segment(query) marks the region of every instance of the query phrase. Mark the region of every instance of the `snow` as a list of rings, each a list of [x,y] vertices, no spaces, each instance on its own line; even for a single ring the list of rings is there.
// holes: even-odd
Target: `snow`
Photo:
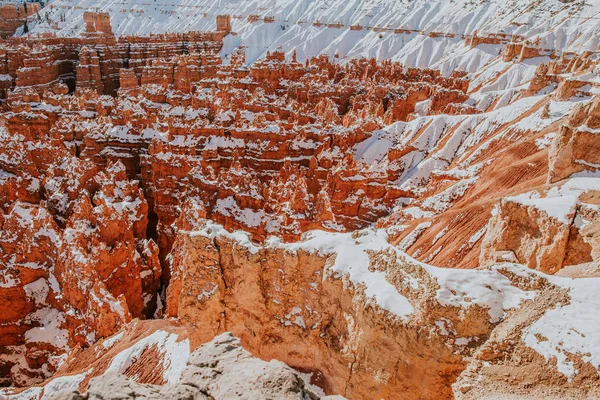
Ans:
[[[549,147],[552,141],[556,136],[557,132],[552,132],[548,134],[547,134],[541,138],[535,140],[535,143],[539,150],[545,149],[545,148]]]
[[[326,396],[326,395],[322,388],[316,385],[311,383],[312,380],[314,382],[313,376],[317,373],[303,372],[298,370],[294,370],[297,375],[304,381],[304,385],[318,395],[321,400],[348,400],[341,396],[334,395],[330,396]]]
[[[379,130],[374,132],[371,137],[356,145],[356,149],[354,155],[355,160],[367,164],[372,164],[380,161],[386,156],[389,149],[393,143],[388,132],[384,130]]]
[[[304,317],[300,314],[302,313],[302,309],[301,308],[296,306],[297,307],[292,308],[288,314],[286,314],[284,319],[282,319],[282,323],[287,326],[294,324],[303,329],[306,329],[306,325],[304,319]]]
[[[105,373],[124,373],[134,361],[140,357],[148,348],[155,346],[160,354],[163,356],[163,379],[168,383],[174,383],[178,382],[190,356],[190,344],[188,339],[180,340],[177,334],[171,333],[161,330],[157,330],[150,335],[140,340],[130,347],[115,356],[108,367]]]
[[[409,216],[414,219],[427,218],[433,217],[435,215],[431,212],[422,210],[421,208],[417,207],[405,207],[407,208],[403,208],[399,211],[404,215]]]
[[[252,62],[280,46],[288,55],[295,49],[300,60],[318,54],[339,54],[342,62],[350,57],[373,56],[380,59],[392,59],[410,66],[438,68],[445,74],[457,68],[471,72],[471,89],[490,81],[469,100],[482,111],[498,100],[493,111],[469,116],[423,116],[430,105],[428,100],[417,103],[417,118],[407,123],[401,122],[376,132],[354,147],[356,161],[371,165],[384,162],[389,149],[395,146],[415,147],[399,161],[406,167],[396,183],[403,189],[415,188],[440,171],[460,181],[417,205],[400,211],[414,218],[427,218],[446,210],[476,182],[479,169],[468,165],[496,140],[518,137],[515,131],[540,132],[568,114],[579,102],[549,102],[549,116],[543,117],[543,107],[527,115],[544,97],[520,98],[519,91],[532,77],[538,65],[549,58],[541,57],[521,63],[506,63],[497,57],[503,46],[484,44],[469,49],[460,37],[429,37],[427,32],[442,31],[459,35],[503,31],[508,34],[521,35],[543,47],[580,51],[598,49],[597,20],[591,13],[600,6],[600,0],[589,0],[591,7],[584,7],[571,19],[566,17],[572,6],[557,0],[513,0],[475,3],[467,0],[381,0],[377,1],[337,0],[294,1],[290,0],[225,0],[218,2],[165,0],[151,6],[128,0],[82,0],[79,7],[71,7],[68,0],[54,0],[49,11],[54,21],[64,12],[67,22],[60,22],[59,37],[80,34],[83,28],[82,15],[85,10],[111,12],[114,31],[120,35],[215,29],[215,15],[228,14],[242,17],[231,20],[237,35],[226,37],[222,55],[228,55],[240,44],[247,48],[247,59]],[[500,321],[506,311],[536,294],[516,288],[495,268],[487,270],[446,270],[418,263],[402,252],[415,243],[421,233],[432,225],[430,221],[421,223],[396,247],[389,244],[385,230],[367,229],[352,234],[311,231],[299,243],[285,244],[271,237],[265,245],[334,255],[332,263],[326,264],[324,276],[346,277],[380,307],[405,321],[413,315],[413,305],[387,278],[385,272],[370,269],[372,251],[388,252],[420,265],[440,284],[435,296],[442,306],[467,308],[477,306],[487,309],[492,323]],[[570,291],[572,302],[549,311],[524,332],[524,342],[549,360],[556,360],[558,370],[572,379],[577,372],[569,354],[580,354],[597,368],[600,364],[600,340],[595,333],[600,325],[593,289],[595,280],[560,280],[555,281]],[[564,223],[570,223],[579,203],[578,197],[583,191],[600,187],[597,179],[573,178],[545,193],[529,192],[505,199],[533,207]],[[176,340],[176,335],[158,331],[119,354],[108,369],[122,372],[150,346],[156,345],[165,358],[164,380],[177,382],[189,353],[189,342]],[[34,315],[41,325],[25,333],[27,340],[48,342],[66,348],[66,331],[59,328],[65,317],[56,310],[44,309]],[[235,218],[249,228],[259,227],[267,217],[264,212],[240,208],[233,197],[217,200],[215,211]],[[260,249],[244,231],[228,232],[218,225],[210,223],[190,234],[211,237],[224,235],[237,241],[255,255]],[[160,135],[149,128],[140,135],[131,134],[127,125],[100,128],[99,135],[126,143],[149,139]],[[44,302],[51,288],[58,293],[54,276],[24,285],[25,292],[37,305]],[[211,136],[204,149],[235,148],[244,147],[244,140]],[[18,203],[13,210],[23,227],[31,226],[36,216],[33,209]],[[136,209],[139,202],[117,201],[101,193],[98,197],[120,212]],[[414,30],[408,33],[375,32],[371,29],[351,31],[348,26],[357,24]],[[286,316],[290,323],[305,327],[300,307],[295,307]],[[553,131],[534,141],[539,150],[547,148],[557,133]],[[248,23],[247,15],[274,16],[276,23]],[[169,114],[195,118],[194,111],[176,107]],[[107,295],[109,305],[124,317],[124,310],[119,301]],[[484,227],[472,235],[465,245],[475,245],[485,233]],[[343,24],[342,28],[314,27],[314,21]],[[199,300],[214,294],[218,286],[209,286],[200,293]],[[12,287],[19,283],[8,275],[1,283],[0,287]],[[177,136],[171,145],[186,146],[188,136]],[[313,148],[313,142],[292,142],[293,148]],[[104,347],[109,349],[123,334],[105,340]],[[49,26],[32,24],[32,32],[51,30]],[[241,117],[251,122],[256,114],[244,111]],[[448,232],[447,226],[434,238],[434,244]],[[230,121],[232,114],[217,115],[217,120]],[[173,153],[163,153],[157,157],[172,161]],[[266,221],[268,233],[279,221]],[[78,378],[67,377],[62,384],[69,385]],[[458,338],[456,343],[468,344],[469,338]],[[32,182],[31,189],[38,190],[39,183]],[[593,168],[600,166],[576,160]],[[460,165],[446,171],[451,164]]]
[[[449,228],[450,227],[446,226],[438,232],[434,238],[432,242],[432,246],[436,243],[448,232]]]
[[[353,283],[364,286],[366,295],[370,298],[374,299],[379,306],[405,320],[413,313],[413,307],[407,299],[399,293],[395,286],[386,279],[385,272],[369,270],[370,259],[368,251],[382,250],[388,247],[387,240],[387,235],[383,229],[375,231],[363,231],[356,239],[349,234],[330,233],[321,231],[312,231],[307,234],[305,241],[294,244],[281,245],[287,249],[302,249],[310,251],[317,251],[322,254],[336,253],[334,264],[327,267],[330,272],[339,275],[347,275]]]
[[[544,212],[550,217],[555,218],[564,224],[569,224],[572,220],[579,203],[579,196],[586,191],[600,190],[600,180],[593,177],[573,177],[563,181],[560,185],[554,186],[544,192],[533,191],[510,197],[504,199],[528,206],[534,207]]]
[[[191,236],[203,236],[212,239],[216,238],[218,236],[223,236],[231,239],[235,241],[240,245],[247,248],[250,253],[257,254],[260,249],[259,247],[253,244],[248,233],[240,230],[230,233],[220,225],[215,223],[210,222],[197,229],[187,233]]]
[[[204,286],[206,286],[201,293],[197,295],[197,300],[201,301],[201,300],[210,298],[218,289],[218,285],[215,283],[208,283]]]
[[[398,246],[400,250],[405,251],[414,244],[414,243],[424,231],[430,227],[432,223],[431,221],[426,221],[416,226],[414,230],[409,233],[400,243]]]
[[[504,317],[506,310],[518,307],[523,300],[535,298],[535,291],[524,291],[512,285],[511,281],[499,272],[497,268],[474,270],[459,270],[448,268],[438,268],[431,266],[426,266],[426,270],[437,279],[440,288],[436,296],[440,304],[448,306],[459,306],[465,308],[475,305],[488,309],[490,316],[490,322],[497,323]],[[517,266],[513,268],[525,268]]]
[[[47,383],[44,387],[44,393],[40,400],[48,400],[54,397],[54,395],[61,391],[68,390],[77,390],[82,381],[86,378],[88,372],[83,373],[75,375],[67,376],[62,376],[54,379]]]
[[[28,284],[23,286],[26,294],[29,298],[33,299],[36,304],[44,304],[45,301],[49,293],[49,287],[47,281],[43,278],[39,278],[39,279]]]
[[[265,216],[265,214],[263,210],[255,211],[249,208],[240,208],[234,198],[231,196],[224,199],[218,199],[214,208],[214,212],[217,212],[225,216],[231,216],[235,218],[246,226],[252,228],[260,226]]]
[[[48,14],[52,24],[31,22],[29,26],[32,34],[55,30],[51,26],[54,22],[59,25],[58,36],[70,36],[83,33],[83,11],[105,11],[110,13],[113,31],[118,35],[145,35],[169,32],[200,31],[215,30],[217,14],[232,14],[232,29],[238,34],[226,36],[222,55],[230,55],[239,44],[246,46],[247,60],[251,62],[280,47],[289,55],[296,49],[299,61],[318,54],[339,55],[341,60],[353,57],[365,57],[390,58],[410,66],[437,68],[446,74],[456,68],[475,73],[497,56],[504,45],[482,44],[472,49],[461,40],[461,35],[466,35],[504,32],[510,35],[521,35],[544,48],[553,48],[571,51],[595,50],[598,44],[594,11],[598,6],[599,0],[590,0],[590,7],[577,8],[575,4],[565,4],[558,0],[539,2],[532,0],[515,0],[492,2],[474,2],[467,0],[417,0],[409,1],[387,0],[372,1],[356,0],[303,1],[287,0],[225,0],[217,2],[206,0],[166,0],[148,5],[130,0],[80,0],[77,7],[73,7],[69,0],[55,0],[40,13]],[[247,21],[250,15],[274,18],[274,23]],[[442,32],[456,35],[456,37],[430,37],[429,32]],[[361,31],[350,30],[351,25],[360,25],[366,28]],[[499,80],[498,85],[501,89],[512,82]],[[413,31],[406,33],[393,33],[398,28]],[[324,24],[343,24],[342,28],[328,27]],[[512,78],[521,80],[526,77],[515,73]],[[374,31],[372,27],[388,28],[382,32]],[[527,64],[515,67],[528,72]],[[312,24],[318,21],[324,25],[316,27]],[[572,18],[565,18],[572,12]]]
[[[61,324],[65,321],[65,315],[53,308],[43,308],[33,312],[33,319],[40,322],[41,326],[32,328],[25,332],[25,338],[27,342],[46,342],[58,348],[67,348],[69,335],[67,330],[60,328]]]
[[[3,399],[10,400],[37,400],[39,399],[43,389],[39,387],[33,387],[28,389],[27,389],[19,393],[10,395],[4,395]]]
[[[109,349],[114,346],[114,344],[121,340],[124,334],[125,333],[121,332],[109,338],[105,339],[102,343],[103,348],[105,349]]]
[[[423,207],[433,210],[438,213],[445,211],[451,207],[454,201],[464,196],[465,192],[473,185],[477,182],[477,178],[470,178],[468,179],[464,179],[451,186],[440,193],[426,199],[422,203]]]
[[[446,210],[454,201],[462,196],[470,186],[476,182],[478,173],[490,160],[481,162],[480,157],[490,146],[502,141],[514,142],[524,136],[533,134],[546,128],[565,116],[573,109],[585,102],[550,102],[550,117],[542,118],[543,108],[540,103],[546,96],[532,96],[519,99],[510,104],[502,106],[497,105],[492,111],[471,115],[436,115],[416,118],[408,122],[397,122],[383,129],[389,133],[383,137],[394,141],[390,148],[409,151],[393,163],[402,166],[401,173],[395,183],[403,190],[416,191],[423,187],[433,175],[448,175],[461,180],[453,186],[423,203],[424,209],[440,213]],[[447,169],[453,164],[453,169]]]
[[[521,204],[526,206],[530,206],[546,213],[550,217],[554,218],[565,224],[570,224],[575,213],[578,202],[578,198],[575,196],[568,196],[544,198],[534,197],[536,193],[526,193],[515,196],[506,198],[506,200]]]
[[[597,294],[600,281],[599,278],[583,278],[575,279],[555,277],[547,277],[555,284],[569,291],[570,300],[569,304],[561,304],[552,309],[548,310],[535,322],[523,330],[523,340],[525,344],[544,356],[548,361],[555,360],[557,369],[571,381],[578,372],[571,356],[577,355],[581,357],[583,361],[591,363],[596,369],[600,369],[600,336],[598,332],[600,328],[600,315],[597,311],[600,306],[600,301]]]
[[[91,371],[89,370],[80,374],[67,376],[61,376],[48,381],[43,387],[32,387],[16,394],[3,395],[0,390],[0,399],[13,400],[49,400],[55,397],[60,391],[66,391],[77,390],[82,382]]]
[[[579,159],[578,159],[574,161],[575,163],[579,164],[595,169],[600,169],[600,164],[595,163],[591,163],[587,161]]]
[[[55,398],[56,394],[64,390],[68,391],[73,390],[77,390],[79,386],[90,372],[90,370],[83,373],[75,375],[62,376],[53,379],[44,385],[44,387],[32,387],[21,392],[20,393],[5,395],[4,396],[0,390],[0,399],[7,400],[48,400]]]
[[[546,194],[546,197],[574,196],[578,196],[583,193],[587,191],[596,190],[600,190],[600,179],[595,178],[591,177],[574,177],[566,180],[559,186],[552,187]]]
[[[487,226],[485,226],[483,227],[472,235],[469,239],[467,243],[472,246],[473,245],[479,241],[483,236],[487,230]]]
[[[370,269],[370,253],[374,251],[395,255],[398,259],[421,266],[436,280],[439,286],[436,297],[442,306],[468,308],[474,306],[478,306],[488,310],[490,317],[490,322],[495,323],[501,320],[507,310],[518,306],[523,300],[535,298],[535,291],[524,291],[512,285],[509,279],[496,269],[470,270],[461,270],[440,268],[420,263],[390,244],[385,230],[369,228],[352,233],[339,233],[319,231],[310,231],[304,234],[303,240],[295,243],[283,243],[278,237],[270,237],[265,242],[265,248],[281,248],[292,251],[303,250],[311,253],[315,252],[324,255],[335,255],[332,261],[325,264],[323,277],[347,277],[354,285],[364,288],[365,295],[381,307],[406,322],[415,311],[409,300],[399,292],[397,288],[387,280],[385,272]],[[240,238],[242,246],[247,246],[255,255],[261,248],[250,243],[246,233],[239,231],[230,234],[221,226],[212,222],[208,222],[202,227],[192,233],[213,238],[221,234],[233,239]],[[409,283],[413,289],[418,289],[419,282],[412,278]]]
[[[18,216],[19,220],[18,221],[19,225],[23,227],[28,227],[32,226],[34,218],[33,211],[34,211],[33,207],[25,208],[27,205],[21,202],[17,202],[11,211]]]

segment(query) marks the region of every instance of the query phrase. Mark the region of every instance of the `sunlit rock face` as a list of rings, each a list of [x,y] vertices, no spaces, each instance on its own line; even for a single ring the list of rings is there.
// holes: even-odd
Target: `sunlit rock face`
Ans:
[[[2,399],[151,398],[325,398],[329,395],[357,399],[585,398],[600,396],[597,300],[600,219],[599,74],[595,16],[600,4],[554,1],[492,4],[461,1],[302,2],[278,1],[170,2],[144,7],[107,0],[70,2],[56,0],[38,12],[37,3],[0,5],[0,35],[13,37],[0,42],[0,300],[0,373]]]

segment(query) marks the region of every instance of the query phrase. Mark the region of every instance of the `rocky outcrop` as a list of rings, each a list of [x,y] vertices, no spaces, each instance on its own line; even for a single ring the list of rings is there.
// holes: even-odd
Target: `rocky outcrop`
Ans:
[[[161,270],[158,260],[158,249],[154,242],[146,239],[147,205],[137,183],[126,180],[124,167],[118,163],[110,166],[106,171],[96,173],[77,159],[66,156],[57,164],[50,167],[46,176],[29,177],[36,186],[35,191],[43,190],[46,201],[41,204],[30,204],[23,200],[36,201],[35,197],[27,199],[17,191],[18,200],[11,205],[1,219],[2,233],[0,237],[0,268],[6,278],[0,290],[1,296],[10,300],[13,311],[1,314],[3,336],[0,366],[7,380],[20,385],[33,383],[51,375],[61,363],[61,359],[77,345],[89,346],[98,339],[112,334],[133,317],[149,316],[154,312]]]
[[[580,268],[587,269],[586,264],[595,262],[597,258],[598,213],[596,211],[598,204],[598,188],[587,189],[592,182],[584,178],[580,180],[575,179],[549,189],[545,192],[532,192],[513,197],[504,198],[494,209],[481,244],[480,264],[484,265],[505,262],[517,262],[553,275],[564,269],[570,270],[570,275]]]
[[[190,353],[185,330],[173,323],[154,321],[134,321],[115,336],[99,342],[92,348],[80,353],[77,359],[72,358],[58,375],[41,386],[31,388],[20,394],[33,400],[41,397],[55,400],[92,398],[101,399],[132,399],[140,397],[146,399],[229,399],[234,397],[253,398],[302,399],[326,399],[319,388],[305,381],[307,374],[302,374],[277,360],[265,361],[255,358],[241,346],[240,340],[228,333],[222,334]],[[92,357],[92,365],[81,362],[87,357]],[[154,378],[164,374],[167,378],[166,382]],[[19,394],[8,394],[7,399],[19,398]]]
[[[218,15],[216,20],[217,26],[217,31],[227,32],[227,33],[231,32],[232,29],[231,24],[231,16],[229,15]]]
[[[552,143],[549,150],[549,164],[548,183],[554,183],[569,177],[574,174],[584,172],[596,172],[600,167],[600,152],[596,138],[600,124],[600,102],[597,100],[585,108],[576,110],[570,118],[570,124],[562,126]]]
[[[201,400],[209,400],[215,398],[206,394],[194,385],[190,384],[160,386],[147,384],[141,384],[130,380],[124,376],[120,375],[107,375],[100,378],[92,379],[87,390],[83,394],[76,391],[71,391],[65,390],[51,395],[47,398],[54,400],[82,400],[91,398],[101,400],[113,400],[134,399],[139,398],[155,400],[164,399],[184,400],[188,399]]]
[[[179,318],[188,328],[192,345],[202,343],[223,331],[232,331],[250,351],[264,359],[276,358],[302,370],[307,369],[322,377],[320,384],[327,392],[343,394],[351,398],[451,398],[454,380],[473,368],[471,356],[478,360],[501,360],[506,353],[524,368],[533,368],[563,381],[562,374],[544,360],[542,338],[534,339],[537,325],[533,325],[547,310],[564,303],[566,297],[588,296],[569,286],[571,281],[549,281],[541,276],[506,264],[483,270],[452,272],[416,263],[367,230],[352,235],[313,233],[302,242],[287,245],[274,241],[264,246],[255,246],[240,232],[230,234],[213,224],[198,221],[192,213],[179,233],[172,254],[172,279],[168,294],[168,314]],[[577,381],[587,388],[596,386],[593,374],[577,375]],[[519,343],[517,347],[506,347],[501,336],[511,327],[509,342]],[[513,348],[530,355],[528,361],[519,359]],[[585,362],[581,354],[572,356],[575,363]],[[578,384],[574,382],[565,386],[576,393]],[[467,393],[470,389],[459,384],[458,393]],[[521,337],[523,328],[532,333]],[[532,307],[527,299],[531,299],[539,307]],[[540,383],[539,390],[551,390]]]
[[[215,399],[229,399],[242,394],[247,397],[293,399],[316,399],[321,397],[308,388],[298,373],[279,361],[273,360],[266,362],[255,358],[247,351],[242,348],[240,340],[228,333],[220,335],[191,354],[188,367],[183,373],[181,385],[194,385],[202,392]]]
[[[106,12],[89,12],[85,11],[83,17],[86,29],[85,36],[91,37],[98,36],[114,36],[113,33],[110,21],[110,14]]]
[[[92,89],[100,94],[114,95],[120,87],[119,73],[121,68],[132,67],[137,74],[142,75],[142,70],[149,62],[193,52],[203,52],[213,54],[221,49],[224,37],[230,34],[230,30],[211,32],[191,32],[184,34],[173,34],[148,37],[125,37],[115,38],[111,29],[110,16],[106,13],[85,12],[86,33],[81,37],[75,38],[37,37],[34,41],[14,39],[0,45],[0,99],[7,98],[13,101],[20,101],[27,92],[35,90],[40,95],[59,82],[65,83],[71,92],[77,88]],[[36,5],[39,3],[26,3]]]
[[[42,5],[38,2],[24,2],[22,3],[6,3],[0,5],[0,39],[3,39],[13,35],[17,29],[26,23],[28,17],[35,15],[40,11]]]
[[[99,94],[103,94],[104,90],[100,63],[100,59],[96,51],[93,48],[85,47],[79,50],[79,64],[76,68],[77,85],[77,89],[91,89],[95,91]]]
[[[567,254],[569,239],[577,208],[577,200],[573,197],[559,200],[547,199],[531,200],[523,198],[511,198],[503,199],[498,206],[494,209],[484,237],[482,241],[480,261],[482,265],[506,262],[511,262],[524,264],[531,268],[552,274],[563,268]],[[544,209],[544,204],[551,204],[551,207],[560,207],[559,214],[552,214],[552,210]]]
[[[506,319],[495,328],[489,340],[477,349],[467,368],[463,371],[453,386],[455,399],[490,399],[506,397],[529,398],[546,398],[557,400],[562,398],[583,399],[590,396],[597,397],[600,390],[597,378],[597,371],[588,364],[581,363],[579,342],[567,340],[568,334],[564,335],[550,328],[576,330],[583,335],[588,335],[581,329],[591,321],[579,323],[578,320],[588,314],[585,310],[590,297],[582,293],[592,287],[579,286],[576,282],[555,280],[559,285],[544,286],[532,306],[523,309]],[[570,316],[573,311],[581,314],[575,318]]]
[[[311,381],[331,393],[345,393],[350,398],[369,398],[374,394],[388,398],[490,398],[517,393],[577,398],[598,392],[596,348],[581,340],[573,340],[567,333],[575,329],[587,337],[597,317],[590,304],[595,304],[595,280],[549,279],[524,267],[508,263],[474,271],[445,270],[418,263],[388,244],[383,233],[369,230],[350,234],[313,233],[300,243],[286,244],[273,240],[267,246],[255,247],[242,232],[228,233],[219,226],[190,215],[186,225],[179,232],[172,259],[174,271],[168,297],[169,306],[188,329],[167,321],[133,321],[112,337],[71,355],[58,373],[42,387],[50,399],[123,396],[215,398],[230,398],[233,392],[266,397],[319,398],[318,393],[282,362],[257,360],[239,346],[240,341],[222,331],[235,331],[246,349],[265,360],[277,359],[312,375]],[[41,386],[27,389],[29,398],[38,398],[42,392]],[[549,326],[557,326],[560,332],[549,331]],[[13,400],[14,391],[4,391]]]
[[[387,398],[490,398],[517,393],[576,398],[598,393],[597,349],[584,340],[571,338],[568,332],[576,330],[586,337],[594,330],[595,280],[549,279],[522,266],[507,263],[486,269],[466,271],[441,269],[418,263],[388,244],[382,232],[368,230],[349,234],[314,232],[300,243],[286,244],[273,240],[267,246],[255,247],[242,232],[228,233],[219,226],[190,215],[185,228],[179,231],[173,258],[174,271],[168,297],[169,305],[187,329],[165,321],[132,322],[112,337],[71,355],[56,376],[43,385],[43,394],[57,398],[74,398],[124,396],[208,396],[212,398],[230,398],[233,393],[255,394],[259,397],[319,398],[318,393],[282,362],[257,360],[239,346],[240,341],[229,334],[211,337],[232,330],[251,353],[267,360],[276,359],[312,375],[312,381],[330,393],[346,393],[347,397],[369,398],[374,394]],[[29,399],[42,395],[42,387],[27,388]],[[11,400],[15,394],[11,389],[3,393]],[[189,348],[198,348],[189,356]],[[548,330],[555,325],[559,331]]]
[[[323,377],[319,384],[328,392],[340,393],[353,398],[383,397],[388,398],[438,398],[451,396],[450,385],[466,366],[459,350],[447,343],[461,343],[467,336],[473,344],[485,342],[499,318],[504,315],[503,304],[509,304],[508,292],[527,294],[516,289],[499,286],[506,278],[493,272],[490,282],[477,281],[478,271],[467,272],[475,286],[480,286],[491,296],[499,296],[493,308],[480,298],[472,297],[466,304],[455,298],[446,300],[443,294],[457,290],[441,271],[422,266],[401,255],[371,233],[315,235],[298,244],[285,245],[274,242],[264,247],[255,247],[240,233],[231,235],[208,223],[199,223],[193,211],[181,225],[172,253],[172,274],[167,296],[167,314],[178,317],[188,328],[192,345],[202,343],[223,331],[233,331],[250,351],[264,359],[277,358],[296,368],[316,372]],[[384,280],[377,283],[377,274]],[[467,353],[471,350],[460,347]]]

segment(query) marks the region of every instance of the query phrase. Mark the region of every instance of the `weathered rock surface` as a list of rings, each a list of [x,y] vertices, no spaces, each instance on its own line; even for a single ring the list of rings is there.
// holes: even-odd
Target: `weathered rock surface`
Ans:
[[[585,107],[574,110],[569,120],[569,124],[562,126],[552,143],[549,150],[549,164],[548,183],[554,183],[569,177],[575,173],[590,172],[596,172],[600,167],[600,148],[598,148],[598,141],[596,137],[600,128],[600,101],[597,99]]]
[[[19,394],[8,394],[9,399],[25,398],[36,399],[41,396],[50,400],[105,399],[199,399],[277,399],[312,400],[329,398],[320,394],[321,390],[309,384],[299,372],[276,360],[266,361],[255,358],[241,347],[240,341],[229,333],[222,334],[190,353],[185,331],[182,327],[173,324],[147,321],[135,321],[115,336],[100,342],[95,346],[70,359],[56,377],[46,382],[43,386],[31,388]],[[156,381],[155,377],[163,374],[169,378],[166,382]],[[86,365],[81,361],[89,356],[94,357],[91,364]],[[76,368],[84,368],[76,375],[72,375]]]
[[[92,393],[146,393],[150,396],[209,395],[213,398],[230,398],[232,393],[254,393],[257,387],[270,393],[282,389],[292,396],[314,397],[293,372],[279,362],[258,361],[237,346],[238,340],[228,335],[217,337],[213,343],[199,347],[186,364],[190,350],[228,330],[234,332],[249,351],[265,360],[276,359],[312,375],[312,382],[324,388],[327,393],[343,393],[349,398],[473,398],[524,395],[584,398],[599,394],[597,352],[593,334],[597,322],[595,289],[596,279],[578,280],[550,277],[521,266],[507,263],[480,270],[448,270],[420,264],[388,244],[383,233],[369,230],[348,234],[315,232],[300,243],[286,244],[274,240],[262,247],[253,246],[243,232],[229,233],[213,223],[200,221],[194,228],[179,232],[174,251],[173,265],[182,272],[173,274],[168,299],[171,313],[175,305],[178,318],[185,327],[169,326],[167,321],[132,322],[114,336],[68,358],[55,377],[45,384],[43,391],[63,388]],[[42,388],[29,388],[27,398],[5,391],[9,398],[38,399]],[[114,377],[114,373],[123,373],[137,383]],[[247,378],[258,369],[260,379]]]
[[[450,385],[473,368],[473,362],[509,359],[524,369],[530,368],[547,377],[535,388],[541,393],[554,392],[549,380],[558,378],[565,393],[581,393],[597,389],[598,380],[594,372],[578,374],[572,383],[544,359],[544,339],[534,333],[535,322],[540,323],[541,315],[568,302],[569,296],[589,297],[584,288],[571,289],[569,281],[554,281],[507,264],[487,270],[449,271],[420,264],[394,249],[378,233],[365,231],[353,234],[322,234],[315,232],[303,242],[288,244],[272,241],[263,247],[256,247],[240,232],[230,234],[209,222],[179,232],[172,255],[172,279],[168,294],[168,314],[179,318],[188,328],[192,345],[203,343],[221,331],[233,331],[250,351],[264,359],[277,358],[296,368],[312,371],[323,378],[319,383],[327,392],[340,393],[351,398],[450,398],[462,390],[468,391],[467,384],[453,392]],[[586,357],[575,351],[569,357],[577,365],[586,364]],[[489,385],[498,384],[507,392],[511,390],[495,376],[490,376]],[[509,338],[497,339],[503,332],[511,328]],[[574,307],[585,307],[585,301],[572,301]],[[527,380],[531,388],[536,385],[536,379]],[[523,353],[513,353],[517,347]]]
[[[0,3],[0,39],[3,39],[14,34],[17,29],[26,23],[28,17],[35,15],[41,10],[41,4],[37,2],[26,2],[18,3],[10,2],[5,4]]]
[[[486,269],[455,271],[419,264],[388,244],[382,232],[368,230],[351,234],[314,232],[302,242],[289,244],[273,241],[262,247],[253,246],[242,232],[230,234],[217,225],[201,220],[196,227],[178,232],[175,248],[173,264],[181,273],[173,273],[168,300],[171,311],[176,305],[178,318],[186,328],[166,325],[167,321],[134,322],[125,326],[123,332],[69,358],[53,380],[67,381],[81,393],[106,392],[106,386],[132,393],[152,392],[147,396],[194,392],[197,388],[215,398],[230,398],[233,392],[254,393],[248,373],[259,369],[261,378],[277,370],[267,381],[292,390],[294,397],[303,392],[298,377],[281,377],[282,363],[258,361],[237,346],[238,340],[224,334],[194,352],[185,366],[189,351],[225,331],[233,331],[249,351],[265,360],[278,359],[297,369],[311,373],[313,382],[331,393],[343,393],[350,398],[497,398],[502,396],[587,398],[599,394],[597,354],[593,334],[598,318],[594,310],[596,279],[578,280],[549,277],[509,262]],[[123,373],[138,383],[110,377],[114,372]]]
[[[92,379],[86,392],[82,394],[77,391],[62,391],[47,398],[54,400],[82,400],[86,399],[103,400],[147,399],[157,400],[162,399],[185,400],[208,400],[214,398],[208,396],[203,392],[194,386],[185,384],[173,386],[169,385],[161,386],[137,383],[122,375],[109,375]]]

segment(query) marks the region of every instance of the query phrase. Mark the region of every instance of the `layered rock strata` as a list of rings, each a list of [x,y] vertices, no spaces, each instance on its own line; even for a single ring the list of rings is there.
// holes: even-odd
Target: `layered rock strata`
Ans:
[[[39,20],[39,12],[41,8],[41,4],[38,2],[29,2],[15,3],[12,2],[8,3],[0,4],[0,39],[4,39],[13,35],[17,29],[27,23],[28,18],[37,15]]]

